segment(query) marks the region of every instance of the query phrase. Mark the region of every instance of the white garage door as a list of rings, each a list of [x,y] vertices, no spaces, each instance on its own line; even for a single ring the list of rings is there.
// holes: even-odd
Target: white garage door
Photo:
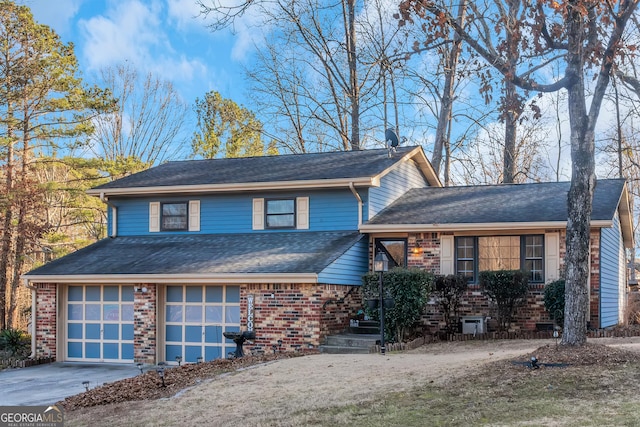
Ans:
[[[175,362],[178,355],[186,362],[197,362],[200,357],[205,361],[226,357],[228,353],[235,350],[235,343],[223,337],[223,332],[236,332],[240,330],[240,286],[203,286],[173,285],[166,288],[165,322],[165,357],[167,362]]]
[[[106,285],[102,286],[69,286],[67,292],[66,359],[70,361],[119,362],[133,362],[134,356],[133,344],[134,326],[133,320],[134,304],[133,286],[117,285]]]

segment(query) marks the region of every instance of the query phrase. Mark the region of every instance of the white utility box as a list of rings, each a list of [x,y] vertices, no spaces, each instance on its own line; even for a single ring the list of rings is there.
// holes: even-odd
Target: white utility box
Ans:
[[[462,326],[462,334],[481,334],[486,332],[486,320],[484,316],[461,316]]]

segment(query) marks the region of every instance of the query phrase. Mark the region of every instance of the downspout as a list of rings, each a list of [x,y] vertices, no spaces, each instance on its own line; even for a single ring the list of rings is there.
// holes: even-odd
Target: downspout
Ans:
[[[29,279],[23,279],[26,287],[31,290],[32,301],[31,314],[32,319],[31,324],[31,353],[29,357],[36,360],[36,343],[37,321],[37,309],[36,305],[37,295],[37,288],[29,284]]]
[[[111,233],[109,237],[113,238],[117,237],[117,207],[110,202],[109,203],[108,197],[105,196],[104,192],[100,192],[100,200],[112,209],[112,222]]]
[[[358,229],[362,224],[362,217],[363,203],[362,199],[356,190],[354,185],[352,181],[349,184],[349,188],[357,200],[358,202]]]

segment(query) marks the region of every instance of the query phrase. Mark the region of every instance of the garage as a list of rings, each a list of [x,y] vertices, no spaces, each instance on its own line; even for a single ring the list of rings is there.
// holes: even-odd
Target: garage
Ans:
[[[240,330],[240,286],[218,286],[168,285],[166,289],[165,320],[165,357],[168,362],[175,362],[177,357],[181,357],[183,362],[196,363],[201,358],[205,361],[226,357],[227,353],[235,351],[235,344],[223,336],[223,332],[236,332]]]
[[[66,306],[66,360],[70,361],[132,363],[134,358],[134,293],[133,286],[123,285],[71,285],[67,287]]]

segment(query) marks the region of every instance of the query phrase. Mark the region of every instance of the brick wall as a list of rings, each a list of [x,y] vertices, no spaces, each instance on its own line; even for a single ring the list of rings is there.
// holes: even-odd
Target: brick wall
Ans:
[[[154,284],[141,284],[134,286],[134,361],[137,363],[152,364],[156,364],[156,356],[157,336],[156,331],[157,321],[157,286]],[[146,288],[146,292],[142,291]]]
[[[349,326],[349,320],[354,317],[361,306],[359,288],[355,288],[349,293],[352,287],[336,285],[294,284],[249,284],[241,287],[241,329],[245,331],[247,322],[247,294],[254,295],[254,328],[256,332],[256,338],[250,350],[272,351],[274,345],[284,352],[300,348],[316,347],[321,344],[326,335],[341,332]]]
[[[417,233],[408,236],[408,266],[419,268],[438,274],[440,270],[439,260],[440,256],[440,242],[438,233]],[[549,315],[544,308],[544,284],[532,284],[525,306],[519,309],[512,325],[512,330],[536,330],[536,323],[546,323],[551,322]],[[590,273],[590,327],[599,327],[599,266],[600,234],[599,230],[593,230],[591,234],[590,251],[591,268]],[[460,310],[460,316],[494,316],[488,301],[482,293],[480,287],[472,285],[464,295]],[[438,306],[432,301],[427,306],[422,321],[425,330],[433,333],[444,329],[445,325],[443,317]],[[546,232],[560,232],[560,270],[564,271],[564,260],[566,252],[566,232],[562,230],[546,230]]]
[[[35,323],[36,345],[36,358],[49,357],[56,358],[57,354],[57,342],[56,338],[57,326],[57,289],[55,284],[43,283],[36,284],[36,319]]]
[[[418,233],[408,238],[408,256],[407,263],[409,268],[417,267],[425,269],[430,272],[435,273],[439,273],[440,269],[440,237],[439,233]]]

